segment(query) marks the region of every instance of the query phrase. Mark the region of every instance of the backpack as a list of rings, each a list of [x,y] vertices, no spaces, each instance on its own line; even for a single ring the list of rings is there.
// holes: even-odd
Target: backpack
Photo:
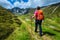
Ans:
[[[37,20],[43,20],[44,18],[44,16],[42,10],[37,10],[37,18],[36,16]]]

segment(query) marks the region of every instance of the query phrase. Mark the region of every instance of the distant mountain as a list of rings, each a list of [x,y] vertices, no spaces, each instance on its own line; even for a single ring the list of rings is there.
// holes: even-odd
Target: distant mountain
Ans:
[[[11,9],[7,9],[10,11],[14,13],[19,13],[24,14],[28,13],[29,9],[30,8],[22,9],[18,8],[20,7],[15,7]]]

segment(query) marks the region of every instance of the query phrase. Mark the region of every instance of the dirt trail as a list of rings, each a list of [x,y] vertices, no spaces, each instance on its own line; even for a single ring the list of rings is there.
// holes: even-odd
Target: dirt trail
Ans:
[[[26,27],[27,31],[30,33],[32,40],[52,40],[48,35],[48,37],[45,35],[41,37],[37,34],[35,33],[33,29],[31,29],[31,25],[30,25],[23,20],[19,17],[18,17],[23,23]]]

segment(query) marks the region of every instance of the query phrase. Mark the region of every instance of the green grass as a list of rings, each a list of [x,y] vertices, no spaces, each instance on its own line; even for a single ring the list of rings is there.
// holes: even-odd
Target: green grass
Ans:
[[[12,33],[8,38],[8,39],[5,40],[31,40],[30,34],[29,33],[26,29],[25,25],[23,24],[22,23],[21,27],[20,27],[16,30],[14,30],[16,31]]]
[[[16,27],[20,27],[21,23],[21,21],[14,15],[9,11],[6,9],[2,7],[0,7],[0,40],[5,40],[3,39],[9,38],[7,37],[11,35],[9,34],[12,34],[16,28]]]
[[[0,7],[0,40],[31,40],[30,34],[29,33],[26,29],[25,23],[24,25],[17,17],[18,16],[13,15],[10,11],[7,10],[2,7]]]

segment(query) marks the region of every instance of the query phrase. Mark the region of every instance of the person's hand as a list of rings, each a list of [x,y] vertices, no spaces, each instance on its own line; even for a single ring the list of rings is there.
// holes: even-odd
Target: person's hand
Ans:
[[[42,20],[42,24],[44,21],[45,20]]]
[[[31,17],[34,18],[34,16]]]

